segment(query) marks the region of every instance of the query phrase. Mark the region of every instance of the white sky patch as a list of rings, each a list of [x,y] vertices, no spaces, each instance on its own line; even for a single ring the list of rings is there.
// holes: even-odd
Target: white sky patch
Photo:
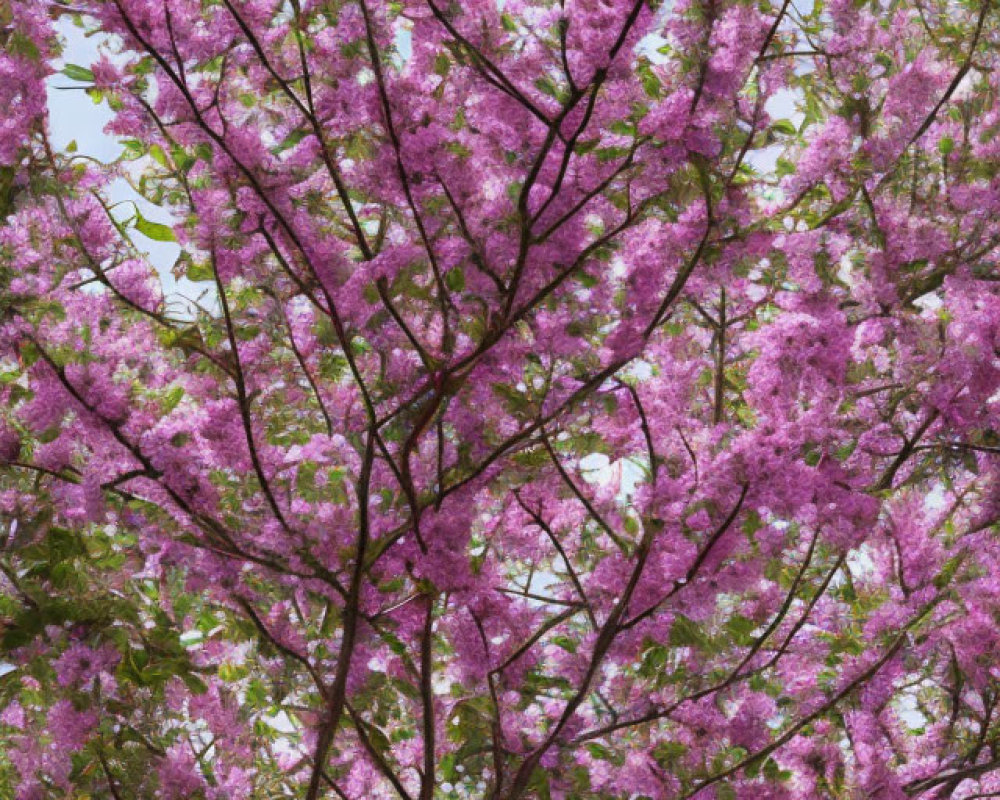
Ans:
[[[938,310],[943,304],[942,298],[934,292],[930,292],[917,298],[913,302],[914,305],[923,310],[933,312]]]
[[[947,500],[944,487],[938,484],[929,492],[925,495],[924,502],[925,507],[930,510],[942,510],[947,504]]]

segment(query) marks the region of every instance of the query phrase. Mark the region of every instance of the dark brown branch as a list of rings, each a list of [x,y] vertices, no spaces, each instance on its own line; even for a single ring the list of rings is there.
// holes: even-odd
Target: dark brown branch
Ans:
[[[547,536],[561,557],[571,581],[584,606],[592,626],[595,631],[599,628],[591,603],[588,599],[581,582],[564,548],[552,529],[539,514],[527,506],[521,497],[519,492],[515,490],[514,495],[519,505],[532,519],[535,523]]]
[[[408,793],[404,785],[385,759],[371,741],[365,729],[367,724],[349,702],[344,705],[354,725],[356,734],[363,747],[378,769],[392,785],[402,800],[413,800],[412,796]]]
[[[590,515],[607,534],[623,553],[628,551],[627,544],[614,530],[593,505],[590,499],[586,497],[563,466],[543,429],[542,430],[540,439],[553,464],[556,468],[562,480]]]
[[[422,706],[423,758],[423,772],[421,780],[420,800],[433,800],[435,788],[435,767],[436,761],[435,738],[434,694],[432,685],[433,673],[433,619],[434,598],[428,594],[426,601],[427,607],[421,641],[420,691]]]
[[[779,737],[768,745],[749,755],[732,766],[720,771],[701,781],[691,790],[680,796],[677,800],[688,800],[708,787],[741,771],[747,767],[762,761],[769,755],[783,746],[792,739],[806,726],[830,712],[842,701],[871,680],[898,652],[905,642],[911,629],[917,624],[944,598],[940,595],[933,600],[914,618],[905,625],[900,633],[877,661],[852,680],[825,703],[790,727]]]
[[[302,102],[298,95],[293,92],[288,82],[278,74],[265,53],[259,40],[233,5],[231,0],[222,1],[246,37],[261,63],[283,91],[309,123],[320,145],[320,151],[328,173],[333,181],[338,196],[349,218],[356,240],[365,260],[371,260],[373,255],[351,201],[348,190],[339,171],[333,161],[329,146],[314,107],[311,79],[302,39],[301,27],[296,23],[296,34],[308,108]],[[297,20],[301,12],[297,0],[294,4]]]
[[[631,628],[654,613],[665,602],[689,583],[697,574],[714,547],[724,534],[729,530],[741,510],[749,488],[749,484],[744,483],[741,488],[740,494],[735,505],[729,514],[719,527],[712,533],[699,550],[694,560],[683,577],[676,580],[668,593],[653,605],[621,625],[622,630]]]
[[[369,527],[369,499],[371,484],[371,472],[374,455],[374,432],[369,432],[356,488],[359,522],[354,567],[343,614],[343,632],[334,681],[329,693],[326,718],[320,730],[315,748],[314,765],[306,795],[306,800],[317,800],[320,787],[320,771],[325,769],[326,760],[345,706],[347,681],[357,636],[365,557],[370,534]]]
[[[233,362],[233,380],[235,384],[240,416],[252,464],[259,483],[273,514],[284,530],[290,533],[292,529],[280,508],[260,459],[253,430],[253,423],[250,412],[250,403],[237,340],[232,318],[226,290],[215,264],[215,253],[212,249],[212,272],[218,293]]]

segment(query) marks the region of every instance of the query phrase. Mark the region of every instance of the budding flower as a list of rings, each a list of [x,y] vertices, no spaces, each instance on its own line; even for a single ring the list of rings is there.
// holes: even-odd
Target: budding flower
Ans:
[[[18,460],[21,448],[21,438],[19,433],[11,427],[5,423],[0,422],[0,464],[9,464]]]

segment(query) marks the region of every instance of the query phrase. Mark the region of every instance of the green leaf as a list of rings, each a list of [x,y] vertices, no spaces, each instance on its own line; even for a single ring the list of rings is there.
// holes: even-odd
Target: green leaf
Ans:
[[[39,61],[40,55],[37,45],[27,36],[14,29],[10,34],[5,46],[6,52],[13,54],[26,56],[34,61]],[[9,5],[5,5],[4,8],[9,8]]]
[[[435,56],[434,67],[434,73],[439,76],[443,77],[447,75],[450,69],[451,62],[446,53],[440,52]]]
[[[788,135],[794,135],[798,132],[796,127],[789,119],[780,119],[773,122],[770,129],[776,133]]]
[[[446,781],[452,781],[456,779],[457,775],[455,768],[456,764],[455,753],[449,753],[442,758],[439,767],[441,775]]]
[[[127,160],[135,160],[146,154],[146,146],[142,141],[135,139],[125,139],[120,142],[123,147],[123,152],[121,157]]]
[[[841,446],[834,451],[834,457],[840,462],[847,460],[853,453],[857,446],[858,440],[854,439]]]
[[[563,94],[555,82],[550,77],[546,76],[538,79],[534,82],[536,88],[543,93],[561,102],[564,100]]]
[[[462,291],[465,287],[465,282],[464,271],[457,267],[450,270],[445,274],[444,279],[445,284],[449,290],[456,292]]]
[[[549,782],[549,771],[543,768],[536,768],[532,774],[528,786],[529,790],[540,800],[551,800],[551,794]]]
[[[167,168],[168,164],[166,155],[162,148],[157,144],[152,144],[149,149],[149,153],[153,160],[162,166]]]
[[[717,800],[736,800],[737,796],[735,789],[728,783],[717,784],[715,791]]]
[[[205,694],[208,690],[208,685],[199,677],[191,672],[181,671],[179,677],[191,692],[196,695],[200,695]]]
[[[787,159],[779,157],[776,162],[776,175],[779,177],[783,177],[787,175],[794,174],[796,171],[795,165]]]
[[[673,646],[683,647],[704,645],[706,641],[705,635],[697,623],[685,616],[678,614],[675,619],[669,635],[669,643]]]
[[[174,386],[166,395],[164,399],[164,405],[163,410],[165,414],[168,414],[176,408],[185,394],[184,388],[181,386]]]
[[[204,342],[199,328],[195,324],[182,328],[159,329],[158,336],[164,347],[176,347],[188,354],[204,347]]]
[[[593,758],[606,761],[613,762],[615,758],[614,752],[604,745],[596,742],[589,742],[584,745]]]
[[[87,82],[94,82],[94,76],[91,70],[75,64],[67,64],[62,71],[64,75],[74,81]]]
[[[444,146],[447,151],[461,158],[466,159],[472,155],[472,151],[460,142],[454,141],[448,141]]]
[[[148,238],[156,241],[165,242],[175,242],[176,238],[171,227],[166,225],[149,220],[144,217],[137,210],[135,219],[133,224],[136,230]]]
[[[608,147],[595,150],[595,155],[598,161],[602,163],[626,157],[629,153],[629,148],[625,147]]]
[[[618,135],[629,136],[636,136],[636,122],[629,120],[619,120],[612,123],[609,127],[610,131]]]
[[[278,155],[283,152],[290,149],[298,144],[306,135],[306,129],[296,129],[289,133],[281,143],[271,148],[270,152],[274,155]]]
[[[171,149],[171,153],[174,163],[179,171],[184,174],[188,173],[197,160],[196,156],[190,153],[182,147],[174,145]]]
[[[750,619],[740,614],[736,614],[726,622],[726,627],[737,644],[744,646],[749,645],[753,640],[752,632],[756,629],[757,625]]]
[[[658,744],[653,751],[653,755],[657,762],[663,766],[667,766],[676,762],[686,754],[688,749],[687,745],[681,742],[669,741],[665,741]]]
[[[641,72],[641,80],[645,93],[652,98],[658,98],[662,85],[658,77],[649,70]]]
[[[24,367],[29,367],[36,363],[41,356],[40,351],[34,343],[29,341],[21,344],[21,360]]]
[[[946,136],[941,138],[938,143],[938,151],[942,156],[946,156],[953,152],[955,145],[954,138]]]
[[[932,581],[936,589],[944,589],[952,580],[963,560],[963,556],[960,554],[951,558],[946,562],[941,571]]]
[[[199,282],[214,281],[214,273],[210,264],[203,262],[191,260],[185,272],[185,276],[190,280],[194,282]]]
[[[781,769],[777,763],[772,758],[768,758],[763,765],[763,774],[768,780],[777,781],[783,781],[788,780],[791,776],[790,772]]]

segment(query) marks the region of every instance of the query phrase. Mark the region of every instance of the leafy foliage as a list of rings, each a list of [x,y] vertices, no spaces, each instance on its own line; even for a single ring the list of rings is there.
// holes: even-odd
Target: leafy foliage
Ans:
[[[0,796],[16,798],[370,798],[977,798],[998,793],[1000,349],[997,17],[991,2],[829,2],[582,0],[524,2],[173,0],[0,1]],[[46,80],[56,71],[110,109],[122,154],[110,165],[50,142],[45,104]],[[200,303],[180,304],[142,251],[148,240],[178,244],[174,278],[204,290]],[[95,64],[63,64],[56,22],[75,24],[102,44]],[[109,204],[115,178],[172,216],[168,225]]]

